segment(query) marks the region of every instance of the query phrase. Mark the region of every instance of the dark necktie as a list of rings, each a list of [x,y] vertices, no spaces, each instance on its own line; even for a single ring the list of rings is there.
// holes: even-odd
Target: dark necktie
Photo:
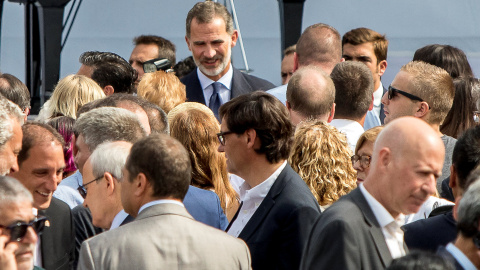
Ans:
[[[221,104],[221,98],[219,93],[221,86],[222,85],[218,82],[214,82],[213,84],[212,82],[213,91],[212,95],[211,95],[209,103],[209,107],[213,112],[216,118],[220,121],[218,113],[218,110]]]

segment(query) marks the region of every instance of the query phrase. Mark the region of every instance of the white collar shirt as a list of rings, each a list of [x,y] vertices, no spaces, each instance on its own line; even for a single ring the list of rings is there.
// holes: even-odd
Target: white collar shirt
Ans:
[[[219,94],[221,98],[221,105],[229,101],[231,96],[231,88],[233,76],[233,68],[230,63],[229,69],[225,75],[221,77],[218,81],[221,85],[221,89],[219,89]],[[197,68],[197,75],[199,79],[201,87],[202,87],[206,106],[209,108],[210,98],[213,93],[213,85],[211,85],[215,82],[206,76]]]
[[[157,205],[160,204],[165,204],[169,203],[172,204],[176,204],[180,206],[184,207],[184,204],[181,202],[175,200],[165,199],[160,199],[162,200],[157,200],[149,202],[145,204],[139,209],[138,214],[139,214],[145,209],[151,206]]]
[[[128,216],[128,214],[122,209],[114,218],[111,225],[110,230],[114,229],[119,227],[122,223]]]
[[[475,266],[462,251],[457,248],[454,244],[450,243],[446,246],[446,249],[456,260],[465,270],[476,270],[477,268]]]
[[[384,206],[380,203],[367,191],[362,183],[359,187],[361,191],[364,196],[380,226],[391,255],[393,259],[406,255],[406,252],[404,246],[404,235],[403,231],[401,227],[405,222],[405,217],[402,213],[396,219],[392,217],[390,213],[386,210]]]
[[[265,198],[268,193],[278,177],[287,164],[287,161],[283,161],[285,162],[269,177],[264,181],[258,185],[252,188],[245,181],[239,188],[239,194],[242,205],[235,220],[231,222],[233,222],[230,228],[227,233],[237,238],[246,225]]]
[[[381,81],[379,87],[379,88],[376,89],[373,94],[374,99],[373,103],[374,103],[373,111],[374,111],[376,116],[380,117],[381,104],[381,100],[383,96],[383,85]]]
[[[39,235],[37,240],[36,245],[34,257],[34,264],[35,266],[42,267],[43,265],[42,259],[41,244],[41,239]],[[38,209],[34,208],[32,208],[32,211],[34,216],[38,216]]]
[[[347,138],[347,141],[352,152],[353,154],[355,151],[355,147],[359,138],[364,132],[364,128],[357,121],[346,119],[335,119],[331,121],[330,125],[336,127],[340,132],[345,134]]]

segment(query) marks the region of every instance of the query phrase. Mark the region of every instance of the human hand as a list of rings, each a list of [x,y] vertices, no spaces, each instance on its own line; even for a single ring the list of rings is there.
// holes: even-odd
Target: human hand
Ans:
[[[0,229],[0,269],[5,270],[17,270],[17,265],[16,261],[15,252],[18,248],[18,243],[16,242],[9,242],[10,238],[10,236],[4,235],[1,234],[2,230]]]

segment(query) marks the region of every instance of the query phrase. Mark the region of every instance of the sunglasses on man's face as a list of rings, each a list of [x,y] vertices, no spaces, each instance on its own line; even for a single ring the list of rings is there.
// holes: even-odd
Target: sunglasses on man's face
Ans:
[[[34,231],[35,231],[37,235],[41,235],[43,231],[46,226],[49,226],[48,219],[45,217],[38,217],[28,223],[22,222],[17,222],[8,226],[4,226],[0,225],[0,228],[4,228],[5,229],[9,232],[10,238],[10,242],[18,241],[16,242],[18,242],[22,240],[25,236],[27,232],[29,227],[32,227]]]
[[[394,98],[397,94],[400,94],[412,100],[423,102],[424,100],[419,97],[401,90],[395,88],[391,86],[389,86],[388,91],[388,99],[390,100]]]

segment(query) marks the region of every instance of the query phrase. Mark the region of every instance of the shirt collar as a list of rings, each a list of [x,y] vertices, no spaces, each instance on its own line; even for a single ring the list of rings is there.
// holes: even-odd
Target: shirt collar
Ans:
[[[160,199],[162,200],[157,200],[149,202],[143,205],[139,210],[138,214],[139,214],[145,209],[151,206],[159,204],[164,204],[168,203],[180,205],[180,206],[184,207],[184,204],[181,202],[175,200],[165,199]]]
[[[122,209],[114,218],[111,225],[110,230],[117,228],[121,225],[123,221],[127,218],[128,214]]]
[[[474,265],[462,251],[457,248],[454,244],[450,243],[446,246],[446,249],[457,261],[464,269],[476,269],[476,267]]]
[[[240,192],[239,196],[241,201],[249,200],[254,199],[261,199],[265,198],[277,178],[282,171],[285,167],[288,161],[284,161],[282,165],[269,177],[264,181],[258,185],[252,188],[248,185],[246,181],[239,187]]]
[[[223,86],[229,90],[231,90],[231,84],[233,76],[233,68],[231,64],[230,63],[228,72],[218,80]],[[202,90],[204,90],[213,83],[215,82],[202,73],[198,67],[197,70],[197,75],[199,79]]]
[[[374,98],[374,105],[375,107],[379,107],[381,104],[381,100],[383,96],[383,85],[381,81],[379,87],[379,88],[376,89],[373,94]]]
[[[381,203],[376,200],[365,188],[361,183],[359,187],[359,188],[367,201],[380,226],[382,228],[393,222],[396,222],[399,227],[404,225],[405,223],[405,217],[402,213],[395,220],[390,214]]]
[[[338,129],[344,129],[355,130],[355,131],[363,133],[364,132],[364,128],[361,125],[361,124],[356,121],[348,119],[333,119],[330,123],[330,124]]]

